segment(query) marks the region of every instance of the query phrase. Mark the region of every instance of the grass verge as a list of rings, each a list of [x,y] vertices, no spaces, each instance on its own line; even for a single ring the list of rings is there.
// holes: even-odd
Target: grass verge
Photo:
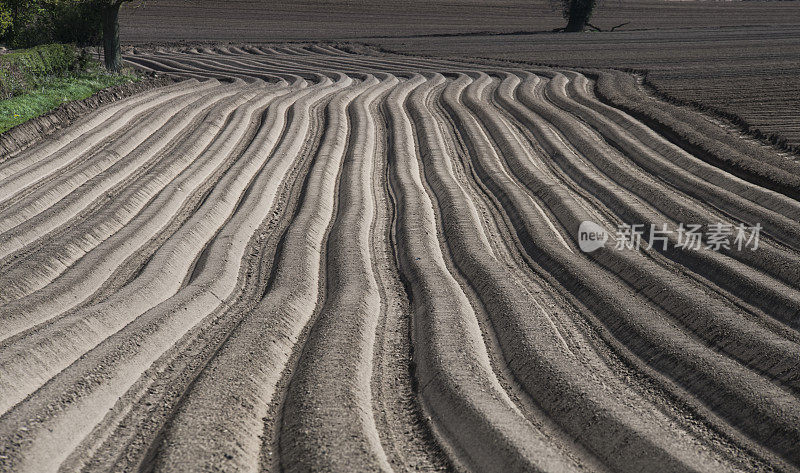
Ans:
[[[84,71],[71,72],[60,76],[49,76],[39,79],[35,87],[20,95],[0,101],[0,134],[15,126],[42,115],[67,102],[84,99],[102,89],[122,84],[138,81],[139,77],[133,74],[110,74],[97,67]]]

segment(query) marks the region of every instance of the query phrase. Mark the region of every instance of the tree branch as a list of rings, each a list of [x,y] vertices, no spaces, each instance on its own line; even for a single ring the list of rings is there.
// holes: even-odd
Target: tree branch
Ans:
[[[587,22],[586,26],[591,28],[598,32],[603,32],[604,30],[592,24]],[[619,25],[617,25],[606,31],[611,32],[612,32],[616,29],[626,25],[630,23],[631,22],[626,22]],[[554,30],[554,31],[558,31],[559,30]],[[564,30],[562,29],[564,28],[560,29],[560,30]]]
[[[618,28],[626,25],[630,23],[631,22],[626,22],[619,25],[613,27],[608,31],[613,31]]]

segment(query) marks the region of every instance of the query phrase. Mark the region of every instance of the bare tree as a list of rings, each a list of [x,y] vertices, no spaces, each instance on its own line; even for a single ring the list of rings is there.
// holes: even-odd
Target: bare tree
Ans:
[[[583,32],[589,24],[590,19],[597,2],[596,0],[561,0],[562,6],[562,12],[565,19],[567,19],[567,24],[562,31],[569,32]]]
[[[555,10],[561,10],[563,16],[567,21],[567,26],[554,29],[553,32],[582,32],[589,28],[595,31],[614,31],[618,28],[630,24],[630,22],[624,22],[605,30],[590,23],[591,15],[602,0],[550,0],[551,7]]]

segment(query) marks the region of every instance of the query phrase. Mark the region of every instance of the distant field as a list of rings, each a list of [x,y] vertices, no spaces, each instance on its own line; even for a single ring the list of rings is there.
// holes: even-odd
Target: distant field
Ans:
[[[282,2],[265,7],[265,3],[252,0],[235,0],[224,2],[208,0],[161,0],[142,4],[136,2],[122,10],[123,40],[136,43],[174,41],[251,41],[320,40],[364,38],[379,36],[388,37],[486,32],[549,31],[565,23],[558,12],[552,10],[547,0],[530,1],[510,0],[442,0],[432,1],[414,0],[399,2],[323,0]],[[605,0],[592,22],[603,29],[628,21],[627,29],[684,28],[754,25],[798,25],[800,16],[800,5],[796,2],[682,2]]]
[[[251,0],[226,2],[224,8],[211,1],[165,0],[125,9],[122,21],[123,41],[133,44],[211,41],[256,42],[291,40],[359,40],[399,51],[439,56],[493,57],[559,65],[647,69],[651,83],[669,96],[737,115],[760,132],[783,136],[790,145],[800,146],[800,24],[800,2],[698,2],[606,1],[592,22],[603,29],[629,21],[624,28],[613,33],[573,35],[544,33],[564,24],[558,13],[552,11],[545,0],[536,3],[519,1],[461,2],[456,1],[379,3],[334,1],[324,2],[298,2],[267,7]],[[502,33],[529,32],[515,35],[478,34],[482,32]]]
[[[573,66],[631,68],[648,70],[648,81],[659,90],[674,98],[695,102],[702,106],[737,115],[754,128],[766,134],[774,134],[785,138],[789,145],[800,146],[800,26],[753,27],[702,29],[678,29],[654,31],[639,31],[576,35],[555,34],[383,39],[378,44],[391,50],[436,56],[477,56]]]

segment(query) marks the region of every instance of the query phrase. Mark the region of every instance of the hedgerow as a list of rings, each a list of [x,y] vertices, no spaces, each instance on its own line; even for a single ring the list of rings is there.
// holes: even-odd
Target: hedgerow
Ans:
[[[19,94],[36,85],[37,81],[46,76],[58,75],[81,67],[81,56],[74,45],[66,44],[48,44],[0,55],[0,99],[5,99]]]

